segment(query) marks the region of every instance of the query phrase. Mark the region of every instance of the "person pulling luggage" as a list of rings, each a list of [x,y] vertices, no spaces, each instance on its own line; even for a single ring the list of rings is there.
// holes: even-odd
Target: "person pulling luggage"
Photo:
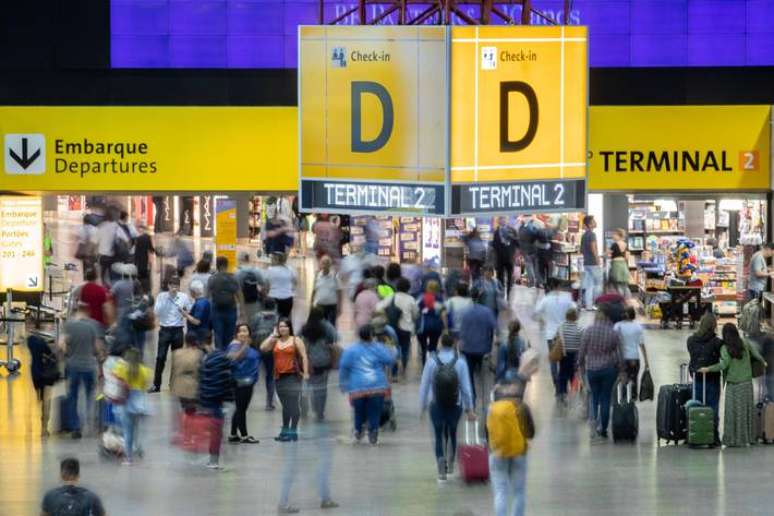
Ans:
[[[694,377],[696,392],[703,392],[707,394],[704,403],[714,411],[715,445],[720,445],[719,432],[719,409],[721,386],[721,377],[719,372],[714,372],[703,375],[697,374],[700,368],[712,366],[720,361],[720,352],[723,342],[716,334],[717,321],[712,311],[707,311],[701,318],[697,329],[687,340],[687,348],[690,356],[689,371]]]
[[[463,409],[467,414],[468,420],[472,421],[476,418],[474,410],[472,392],[467,362],[456,350],[454,338],[445,333],[441,338],[441,348],[426,361],[422,376],[419,390],[421,414],[429,410],[435,437],[435,453],[438,471],[438,481],[447,480],[447,475],[452,472],[457,448],[457,428]]]

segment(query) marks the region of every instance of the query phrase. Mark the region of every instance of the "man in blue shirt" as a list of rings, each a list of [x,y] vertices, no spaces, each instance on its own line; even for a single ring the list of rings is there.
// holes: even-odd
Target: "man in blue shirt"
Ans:
[[[482,367],[484,356],[491,352],[493,340],[496,334],[497,324],[494,314],[491,309],[483,305],[481,291],[474,287],[471,292],[474,303],[464,314],[461,325],[460,332],[461,350],[466,359],[468,365],[473,396],[473,405],[476,405],[476,391],[475,378],[478,377],[483,390],[483,382]]]

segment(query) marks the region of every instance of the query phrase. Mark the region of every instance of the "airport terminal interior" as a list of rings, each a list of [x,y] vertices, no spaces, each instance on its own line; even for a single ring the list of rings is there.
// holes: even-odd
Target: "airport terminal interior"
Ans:
[[[746,515],[774,513],[774,137],[774,0],[70,0],[13,2],[0,18],[0,419],[0,516],[260,515],[291,514],[362,516]]]

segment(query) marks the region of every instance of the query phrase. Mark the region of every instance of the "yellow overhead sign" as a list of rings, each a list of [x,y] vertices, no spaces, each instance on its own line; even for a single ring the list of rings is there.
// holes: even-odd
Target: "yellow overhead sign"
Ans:
[[[587,31],[585,27],[468,27],[456,26],[451,28],[451,177],[452,183],[574,179],[584,179],[586,174],[587,80]]]
[[[43,238],[42,201],[40,197],[25,197],[1,196],[0,201],[0,291],[11,289],[17,291],[42,291],[44,287],[43,264]]]
[[[589,189],[600,191],[663,191],[686,190],[729,191],[766,191],[770,189],[771,106],[681,106],[615,107],[591,107],[590,130],[590,156]]]
[[[4,190],[49,192],[110,191],[293,191],[297,189],[297,117],[295,107],[0,107],[0,132],[3,136],[4,148],[3,172],[0,176],[0,188]]]
[[[446,164],[447,62],[446,28],[427,26],[407,27],[371,26],[365,27],[309,26],[300,28],[299,94],[301,155],[300,172],[302,178],[323,178],[444,182]]]

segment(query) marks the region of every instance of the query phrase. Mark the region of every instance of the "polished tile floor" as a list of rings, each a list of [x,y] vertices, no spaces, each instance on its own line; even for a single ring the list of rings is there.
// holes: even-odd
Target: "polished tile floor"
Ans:
[[[224,445],[225,472],[212,472],[202,467],[203,457],[189,457],[168,444],[177,404],[166,390],[152,398],[154,415],[146,421],[143,438],[146,452],[145,460],[129,468],[99,458],[94,437],[77,441],[57,436],[41,441],[38,405],[27,373],[8,379],[0,372],[0,515],[37,515],[42,494],[58,482],[58,460],[70,454],[81,459],[83,483],[101,495],[110,515],[217,515],[272,514],[276,512],[283,468],[296,452],[297,474],[290,501],[302,509],[302,514],[377,515],[492,515],[491,493],[487,485],[465,486],[455,477],[444,483],[437,483],[428,421],[419,418],[417,369],[409,372],[409,381],[394,388],[399,429],[382,433],[379,446],[352,445],[349,440],[350,410],[331,377],[328,408],[330,437],[321,442],[310,423],[301,423],[301,440],[295,450],[271,440],[280,427],[280,412],[264,412],[265,390],[258,388],[247,418],[250,432],[262,441],[256,445]],[[530,385],[526,396],[536,418],[537,434],[529,449],[528,513],[539,515],[679,515],[772,514],[774,510],[774,445],[730,450],[694,450],[683,447],[656,445],[654,402],[639,403],[640,435],[636,445],[590,444],[587,426],[562,413],[555,405],[547,367],[546,363]],[[686,359],[685,342],[688,330],[647,330],[647,341],[655,385],[677,381],[678,364]],[[322,449],[332,454],[331,486],[334,498],[342,507],[321,512],[316,492],[316,472]],[[534,344],[540,341],[530,315],[535,293],[519,289],[514,296],[514,310],[526,325],[526,334]],[[351,328],[351,319],[345,315],[339,323]],[[156,346],[149,341],[147,357],[152,357]],[[23,348],[17,349],[26,365],[29,360]]]

